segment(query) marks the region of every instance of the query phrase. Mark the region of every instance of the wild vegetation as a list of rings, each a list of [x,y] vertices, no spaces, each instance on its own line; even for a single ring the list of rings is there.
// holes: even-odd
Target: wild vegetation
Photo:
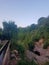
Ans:
[[[46,49],[49,45],[49,16],[47,17],[42,17],[39,19],[37,24],[31,24],[31,25],[24,28],[20,27],[16,27],[18,26],[12,21],[8,21],[10,22],[4,21],[3,24],[3,28],[4,29],[0,28],[0,38],[1,40],[5,40],[6,39],[11,41],[11,50],[17,49],[19,52],[20,55],[23,59],[24,56],[24,52],[27,48],[28,49],[32,51],[33,47],[34,49],[35,41],[37,41],[41,38],[44,38],[44,44],[43,48]],[[20,61],[18,65],[28,65],[27,62],[28,61],[23,61],[25,60],[21,61]],[[31,65],[33,64],[28,64]],[[36,65],[35,63],[34,65]],[[23,56],[23,57],[22,57],[22,56]]]

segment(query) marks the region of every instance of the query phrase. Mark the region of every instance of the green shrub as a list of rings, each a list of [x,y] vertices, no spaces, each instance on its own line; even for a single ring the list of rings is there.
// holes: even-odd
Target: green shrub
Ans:
[[[22,60],[18,62],[18,65],[29,65],[29,63],[27,61],[23,60]]]
[[[49,40],[45,41],[43,48],[46,49],[49,45],[49,41],[47,41]]]
[[[29,62],[25,60],[22,60],[18,62],[18,65],[37,65],[33,60],[30,62]]]
[[[34,42],[29,42],[28,45],[29,50],[32,51],[33,51],[34,47]]]
[[[24,58],[24,53],[25,49],[21,44],[17,44],[16,47],[16,48],[18,51],[20,55],[20,57]]]

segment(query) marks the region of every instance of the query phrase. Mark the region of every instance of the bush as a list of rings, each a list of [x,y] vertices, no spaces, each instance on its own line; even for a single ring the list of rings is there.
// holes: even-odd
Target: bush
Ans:
[[[23,60],[22,60],[18,62],[18,65],[29,65],[29,63],[27,61]]]
[[[49,40],[45,41],[43,48],[46,49],[49,45],[49,41],[47,41]]]
[[[31,62],[29,62],[25,60],[22,60],[18,62],[18,65],[37,65],[34,61],[33,59]]]
[[[34,42],[29,42],[31,43],[28,43],[29,50],[32,51],[33,51],[34,47]]]
[[[20,57],[24,58],[24,53],[25,49],[22,45],[18,44],[17,43],[16,48],[18,51],[20,55]]]

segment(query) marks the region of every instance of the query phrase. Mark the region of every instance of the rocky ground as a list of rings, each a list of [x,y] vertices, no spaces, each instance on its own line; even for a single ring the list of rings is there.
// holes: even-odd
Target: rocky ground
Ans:
[[[37,42],[35,42],[35,47],[33,51],[35,52],[32,52],[28,50],[26,50],[26,57],[30,60],[34,59],[39,65],[41,65],[45,63],[45,62],[49,62],[49,47],[48,45],[47,49],[43,49],[43,45],[44,41],[45,40],[41,39]]]
[[[11,53],[10,65],[17,65],[18,61],[22,60],[21,59],[19,56],[18,51],[17,50],[13,50]]]

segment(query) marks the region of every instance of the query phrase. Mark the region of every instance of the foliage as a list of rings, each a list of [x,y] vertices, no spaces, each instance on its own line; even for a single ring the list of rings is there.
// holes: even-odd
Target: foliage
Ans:
[[[49,40],[46,40],[43,47],[45,50],[49,45]]]
[[[30,62],[29,62],[25,60],[24,59],[24,55],[25,57],[24,53],[26,49],[30,49],[28,50],[33,51],[35,43],[35,42],[39,41],[40,38],[44,38],[45,40],[43,48],[46,49],[49,45],[49,17],[41,17],[38,21],[38,23],[36,24],[31,24],[31,25],[24,28],[20,27],[17,28],[17,25],[12,21],[7,21],[9,22],[5,21],[3,23],[3,28],[4,29],[0,28],[0,39],[6,39],[11,40],[11,50],[15,50],[14,49],[18,50],[19,53],[21,58],[23,59],[20,61],[19,61],[18,65],[37,65],[34,61]],[[49,65],[48,61],[45,65]]]
[[[49,65],[49,62],[47,62],[43,65]]]
[[[33,60],[30,62],[29,62],[25,60],[20,60],[18,63],[18,65],[37,65]]]
[[[11,39],[11,38],[15,39],[15,36],[17,32],[17,25],[15,25],[15,23],[11,21],[10,20],[7,24],[6,20],[4,23],[3,21],[3,35],[4,35],[6,39]]]
[[[29,43],[28,44],[29,50],[32,51],[33,51],[34,47],[34,45],[35,45],[33,41]]]
[[[46,18],[45,17],[41,17],[38,21],[38,25],[44,25],[46,21]]]
[[[16,50],[17,49],[19,53],[21,58],[25,58],[24,57],[25,48],[20,44],[21,45],[17,44],[16,46]]]
[[[22,50],[24,46],[25,49],[28,49],[28,45],[30,50],[33,48],[34,48],[35,43],[37,40],[38,42],[40,38],[44,38],[45,40],[44,47],[45,49],[48,45],[49,47],[49,40],[48,42],[49,38],[49,17],[41,17],[38,21],[38,23],[36,24],[31,24],[31,25],[24,28],[20,27],[17,28],[17,25],[12,21],[6,22],[5,20],[3,23],[3,29],[0,29],[0,39],[1,37],[5,39],[11,40],[11,49],[17,49],[16,46],[18,46],[18,50],[22,51],[19,53],[22,53],[24,51]],[[21,46],[22,46],[22,47],[21,48]]]
[[[18,51],[20,57],[23,58],[24,58],[25,54],[24,55],[25,50],[24,46],[20,45],[22,44],[11,43],[11,50],[15,50],[14,49]]]

